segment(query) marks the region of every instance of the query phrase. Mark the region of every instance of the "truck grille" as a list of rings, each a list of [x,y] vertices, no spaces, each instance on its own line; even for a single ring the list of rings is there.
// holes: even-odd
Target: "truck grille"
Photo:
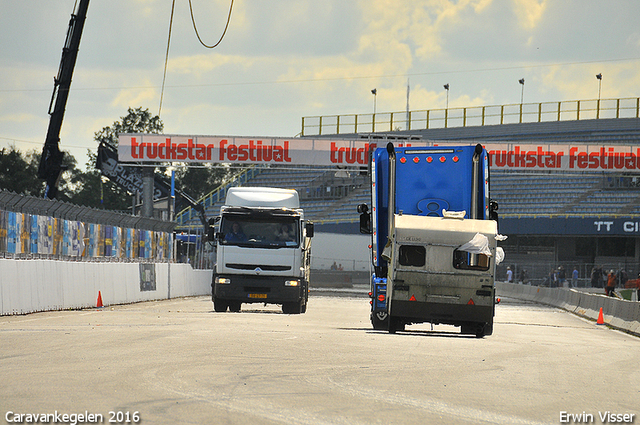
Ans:
[[[258,268],[264,271],[286,271],[291,270],[291,266],[277,265],[265,265],[247,264],[231,263],[227,263],[225,266],[228,268],[240,270],[248,270],[252,271]]]

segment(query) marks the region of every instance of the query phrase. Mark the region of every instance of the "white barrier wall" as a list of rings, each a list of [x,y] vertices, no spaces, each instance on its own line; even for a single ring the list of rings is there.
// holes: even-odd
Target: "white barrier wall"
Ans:
[[[578,315],[594,320],[598,319],[601,307],[603,312],[603,322],[612,327],[640,336],[640,302],[623,300],[603,295],[583,292],[572,289],[539,287],[519,284],[512,284],[504,282],[496,282],[496,288],[498,296],[508,296],[519,299],[541,303],[564,309]]]
[[[40,311],[96,307],[99,291],[104,305],[121,304],[186,296],[211,294],[212,270],[193,270],[189,264],[155,263],[155,290],[141,290],[141,280],[140,263],[106,262],[102,263],[86,262],[71,262],[51,260],[24,260],[0,259],[0,314],[5,315],[30,313]]]

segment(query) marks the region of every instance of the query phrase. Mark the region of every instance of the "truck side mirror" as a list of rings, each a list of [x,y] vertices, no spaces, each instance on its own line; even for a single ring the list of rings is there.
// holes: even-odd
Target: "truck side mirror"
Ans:
[[[371,234],[371,215],[366,204],[358,204],[357,210],[360,214],[360,233],[365,234]]]
[[[224,240],[224,236],[225,236],[223,232],[216,232],[215,235],[215,239],[219,242],[225,241]]]
[[[490,200],[489,207],[489,219],[496,221],[498,221],[498,214],[497,212],[499,208],[498,202],[494,200]]]
[[[207,237],[208,242],[209,241],[214,241],[215,236],[215,220],[212,218],[208,220]]]
[[[310,238],[314,236],[314,223],[309,221],[308,220],[305,224],[305,226],[306,236]]]

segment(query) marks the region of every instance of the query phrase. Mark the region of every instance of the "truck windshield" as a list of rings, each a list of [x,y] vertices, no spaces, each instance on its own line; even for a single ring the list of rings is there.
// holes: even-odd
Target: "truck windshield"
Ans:
[[[274,216],[264,217],[253,217],[245,215],[229,215],[223,217],[221,225],[221,231],[224,236],[221,243],[227,245],[235,245],[249,247],[264,247],[269,248],[292,247],[299,247],[299,239],[298,221],[292,217],[278,217]]]

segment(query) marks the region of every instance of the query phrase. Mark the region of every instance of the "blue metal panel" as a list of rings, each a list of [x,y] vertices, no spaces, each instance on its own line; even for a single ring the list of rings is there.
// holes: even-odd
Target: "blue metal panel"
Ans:
[[[396,147],[396,213],[415,215],[423,215],[442,216],[442,210],[457,211],[466,211],[466,218],[470,216],[471,208],[474,146],[448,147]],[[374,219],[375,265],[384,266],[385,262],[379,257],[387,241],[388,227],[389,158],[386,148],[379,148],[374,151],[373,160],[375,165],[373,179],[374,201]],[[486,152],[480,155],[478,189],[481,195],[479,201],[482,214],[480,218],[486,218],[488,187],[485,183],[488,178],[488,170]]]
[[[431,147],[427,148],[401,148],[396,150],[396,180],[397,184],[396,197],[396,212],[405,214],[442,216],[442,210],[459,211],[466,210],[468,219],[471,205],[472,161],[475,146],[462,146],[464,147],[446,148]]]

